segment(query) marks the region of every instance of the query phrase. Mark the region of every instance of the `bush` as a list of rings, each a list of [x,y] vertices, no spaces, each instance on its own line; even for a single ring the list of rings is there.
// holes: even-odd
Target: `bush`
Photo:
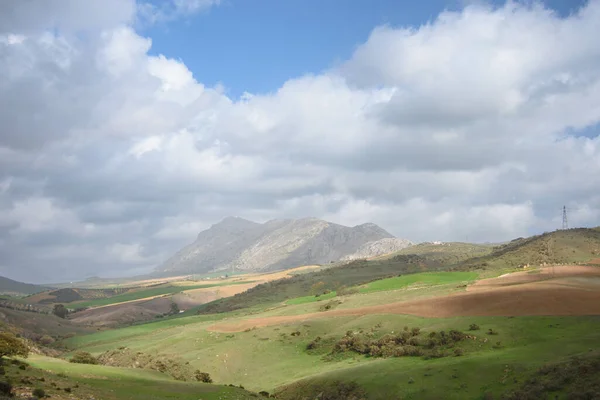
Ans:
[[[494,329],[490,328],[487,333],[489,335],[498,335],[498,332],[493,330]]]
[[[13,388],[11,383],[9,382],[4,381],[0,381],[0,393],[1,395],[12,396],[12,390]]]
[[[68,314],[68,311],[66,307],[62,304],[55,304],[52,311],[53,314],[60,318],[66,318]]]
[[[306,350],[312,350],[317,348],[318,347],[318,343],[321,341],[321,337],[319,336],[317,336],[314,340],[307,344]]]
[[[260,395],[264,397],[268,397],[267,398],[270,396],[269,392],[265,391],[260,391],[259,394]]]
[[[463,349],[459,348],[455,348],[454,351],[454,355],[457,356],[462,356],[464,353]]]
[[[51,336],[47,335],[42,335],[38,340],[39,343],[45,346],[47,346],[55,342],[55,341]]]
[[[480,329],[480,327],[476,324],[470,324],[469,329],[469,331],[475,331]]]
[[[213,382],[212,379],[209,374],[205,372],[201,372],[200,370],[196,370],[195,372],[195,376],[196,380],[202,382],[207,383],[211,383]]]
[[[40,399],[46,397],[46,395],[45,391],[41,388],[35,388],[32,393],[34,397],[36,397]]]
[[[69,361],[72,363],[87,364],[98,364],[98,360],[93,356],[90,353],[82,351],[77,351],[74,355]]]
[[[13,334],[8,332],[0,332],[0,360],[4,357],[9,357],[20,356],[26,358],[29,353],[29,349],[27,345],[23,341]]]

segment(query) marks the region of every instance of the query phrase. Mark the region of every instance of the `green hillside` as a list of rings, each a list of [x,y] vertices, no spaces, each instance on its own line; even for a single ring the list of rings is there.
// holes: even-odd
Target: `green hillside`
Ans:
[[[15,281],[5,277],[0,277],[0,294],[21,295],[28,295],[44,291],[49,289],[49,288],[37,285],[31,284]]]
[[[457,270],[495,270],[510,269],[528,265],[535,267],[542,265],[578,263],[583,264],[591,262],[600,257],[600,228],[575,228],[577,229],[561,230],[527,238],[520,238],[503,245],[495,247],[490,254],[473,258],[456,264],[451,268]]]

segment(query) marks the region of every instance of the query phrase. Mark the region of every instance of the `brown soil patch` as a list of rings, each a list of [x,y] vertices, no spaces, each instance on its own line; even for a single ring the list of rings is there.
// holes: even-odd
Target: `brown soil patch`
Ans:
[[[522,271],[508,274],[494,278],[484,279],[479,281],[468,287],[467,291],[489,290],[495,288],[506,287],[528,283],[543,282],[549,283],[557,280],[576,277],[589,278],[600,277],[600,268],[587,266],[556,266],[554,267],[547,267],[539,269],[527,271]]]
[[[278,316],[221,322],[211,325],[208,330],[224,332],[238,332],[250,328],[304,321],[319,318],[326,318],[338,316],[359,316],[371,314],[404,314],[428,317],[479,316],[571,315],[600,315],[600,269],[593,267],[556,267],[555,277],[544,279],[544,271],[539,274],[516,273],[516,278],[512,274],[502,277],[484,280],[481,288],[447,296],[351,309],[345,309],[288,316]],[[529,277],[541,275],[536,281]]]
[[[306,266],[288,270],[265,274],[251,274],[230,278],[226,280],[216,280],[206,281],[207,284],[214,282],[222,283],[226,282],[253,281],[245,284],[235,284],[209,287],[197,289],[185,290],[185,286],[181,286],[182,292],[171,296],[167,295],[162,295],[95,307],[73,314],[71,321],[77,324],[106,327],[132,323],[132,322],[153,320],[158,315],[169,312],[172,301],[176,303],[181,311],[222,298],[232,296],[245,291],[262,283],[291,276],[295,272],[320,268],[316,266]]]

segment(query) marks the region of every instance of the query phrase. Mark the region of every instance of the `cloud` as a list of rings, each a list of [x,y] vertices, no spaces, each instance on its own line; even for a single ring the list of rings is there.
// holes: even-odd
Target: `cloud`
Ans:
[[[214,6],[218,6],[222,0],[167,0],[156,3],[154,2],[142,2],[137,5],[138,21],[144,25],[149,25],[168,22],[200,12],[205,11]]]
[[[153,40],[140,34],[138,24],[145,10],[164,21],[208,9],[219,2],[171,2],[164,8],[118,1],[111,14],[99,9],[100,2],[4,2],[0,8],[0,117],[3,123],[0,149],[0,275],[42,282],[79,279],[95,275],[116,276],[147,272],[215,222],[230,214],[256,220],[313,216],[348,225],[374,222],[400,237],[417,241],[434,240],[498,241],[560,228],[562,204],[570,206],[570,225],[600,226],[600,136],[592,134],[600,122],[600,47],[594,35],[600,22],[600,1],[595,0],[565,18],[540,5],[510,2],[498,8],[473,2],[456,12],[445,12],[426,25],[414,27],[379,26],[345,63],[319,74],[292,77],[274,92],[246,94],[238,100],[227,97],[220,87],[208,87],[181,60],[150,54]]]

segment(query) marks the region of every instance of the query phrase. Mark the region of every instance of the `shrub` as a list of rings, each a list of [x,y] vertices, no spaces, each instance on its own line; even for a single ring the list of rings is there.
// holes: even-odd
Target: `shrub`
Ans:
[[[206,383],[211,383],[213,382],[212,379],[209,374],[205,372],[201,372],[200,370],[196,370],[194,374],[197,381],[203,382]]]
[[[68,393],[71,393],[72,391],[73,390],[69,387],[65,387],[67,388],[64,388],[64,391]]]
[[[55,342],[55,341],[51,336],[47,335],[44,335],[38,339],[38,342],[41,344],[45,346],[47,346]]]
[[[306,350],[312,350],[318,347],[318,343],[321,341],[321,337],[319,336],[317,336],[314,340],[307,344]]]
[[[11,383],[9,382],[4,381],[0,381],[0,394],[8,396],[12,396],[12,390],[13,388]]]
[[[26,358],[29,353],[29,349],[23,341],[13,334],[8,332],[0,332],[0,360],[4,357],[9,357],[20,356]]]
[[[469,329],[469,331],[475,331],[480,329],[480,327],[476,324],[470,324]]]
[[[68,311],[66,307],[62,304],[55,304],[53,308],[52,313],[58,317],[63,319],[67,317],[68,313]]]
[[[46,395],[45,391],[41,388],[37,388],[32,391],[33,396],[38,398],[40,399],[46,397]]]
[[[93,356],[90,353],[82,351],[77,351],[74,355],[69,361],[72,363],[87,364],[98,364],[98,360]]]
[[[454,351],[454,355],[457,356],[462,356],[464,353],[463,349],[459,348],[455,348]]]
[[[270,395],[270,393],[266,391],[260,391],[259,394],[260,395],[264,397],[267,397],[267,399]]]
[[[0,366],[0,375],[5,375],[6,373],[5,368],[2,366]]]
[[[498,335],[498,332],[493,330],[494,329],[490,328],[487,333],[489,335]]]

